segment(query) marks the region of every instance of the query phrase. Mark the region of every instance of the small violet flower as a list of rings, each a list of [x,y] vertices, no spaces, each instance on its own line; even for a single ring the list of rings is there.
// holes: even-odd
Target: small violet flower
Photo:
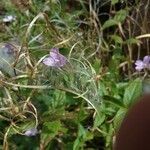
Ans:
[[[136,67],[134,68],[138,71],[141,71],[143,69],[150,69],[150,56],[146,56],[143,58],[143,62],[142,60],[137,60],[135,63]]]
[[[52,48],[50,52],[49,57],[45,57],[47,58],[43,59],[43,63],[48,66],[59,68],[59,67],[63,67],[67,62],[67,58],[61,54],[59,53],[59,49],[57,48]]]
[[[16,17],[11,15],[7,15],[9,16],[5,16],[3,19],[3,22],[6,23],[10,22],[15,21]]]
[[[25,131],[24,135],[28,136],[28,137],[32,136],[36,136],[38,133],[38,132],[37,128],[33,128],[31,129],[27,129],[29,130]]]

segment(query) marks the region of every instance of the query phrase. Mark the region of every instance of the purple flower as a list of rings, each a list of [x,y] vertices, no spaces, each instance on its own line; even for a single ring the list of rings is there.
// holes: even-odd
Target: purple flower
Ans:
[[[33,128],[31,129],[27,129],[29,130],[25,131],[24,135],[31,137],[29,136],[35,136],[39,133],[38,132],[37,128]]]
[[[59,49],[57,48],[52,48],[50,52],[49,57],[48,57],[44,59],[43,58],[43,63],[48,66],[55,67],[60,68],[58,67],[63,67],[67,62],[67,58],[61,54],[59,53]]]
[[[143,60],[143,63],[149,65],[150,63],[150,56],[145,56]]]
[[[142,71],[140,70],[144,69],[144,65],[143,61],[139,60],[138,59],[135,63],[136,67],[134,68],[138,71]]]
[[[134,68],[138,71],[141,71],[143,69],[150,69],[150,56],[146,56],[143,58],[143,62],[142,60],[137,60],[135,63],[136,67]]]

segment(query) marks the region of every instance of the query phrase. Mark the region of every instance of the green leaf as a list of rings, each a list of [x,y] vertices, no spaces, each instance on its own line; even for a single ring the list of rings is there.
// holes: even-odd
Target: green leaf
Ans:
[[[125,106],[128,106],[134,103],[137,98],[141,95],[142,89],[142,83],[141,79],[137,78],[139,79],[136,79],[130,83],[126,89],[125,90],[124,97],[123,98],[123,102]]]
[[[126,18],[128,14],[128,11],[126,10],[121,10],[117,12],[114,18],[115,21],[118,22],[123,22]]]
[[[101,96],[108,95],[108,90],[107,92],[105,84],[101,81],[99,81],[98,86],[99,95]]]
[[[95,58],[92,65],[97,74],[98,74],[101,66],[101,62],[100,59],[96,58]]]
[[[119,128],[122,121],[127,111],[127,109],[122,109],[122,108],[118,110],[114,118],[114,125],[116,130]]]
[[[99,126],[104,122],[106,117],[104,113],[100,113],[99,111],[99,115],[97,112],[94,122],[94,128],[98,127]]]
[[[126,40],[125,43],[130,44],[139,44],[141,42],[137,39],[134,38],[130,38]]]
[[[109,147],[112,143],[112,140],[114,132],[113,124],[110,124],[108,128],[108,133],[106,137],[106,147]],[[107,148],[107,149],[108,149],[109,148]]]
[[[113,5],[117,3],[118,3],[119,0],[111,0],[111,4]]]
[[[84,127],[80,124],[79,123],[78,130],[78,136],[74,143],[73,148],[73,150],[77,150],[81,149],[79,150],[83,149],[84,143],[89,140],[93,139],[93,134],[88,131],[89,130],[84,129]]]
[[[73,148],[73,150],[78,150],[83,147],[84,142],[83,137],[85,137],[86,133],[86,132],[82,125],[79,124],[79,125],[78,129],[79,127],[78,132],[78,136],[74,143]]]
[[[88,114],[82,104],[80,108],[79,107],[80,110],[77,114],[77,124],[82,121],[86,118],[87,118]]]
[[[115,105],[113,106],[117,106],[119,108],[124,108],[124,107],[123,103],[118,99],[110,96],[105,95],[107,96],[105,96],[102,98],[106,101],[105,102]]]
[[[55,137],[61,129],[61,125],[60,121],[54,121],[52,122],[46,122],[44,123],[43,132],[44,134],[48,134],[51,138]]]
[[[102,29],[105,29],[115,25],[118,25],[118,22],[117,21],[113,19],[110,19],[108,20],[103,24]]]
[[[122,44],[123,42],[122,38],[120,36],[116,35],[112,35],[111,38],[117,43]]]

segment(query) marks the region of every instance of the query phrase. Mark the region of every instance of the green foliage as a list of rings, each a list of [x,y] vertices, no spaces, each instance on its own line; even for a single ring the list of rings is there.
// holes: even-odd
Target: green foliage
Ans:
[[[126,10],[121,10],[117,12],[116,12],[115,16],[111,19],[107,20],[102,27],[104,29],[108,28],[115,25],[120,25],[118,24],[124,22],[128,14],[128,11]]]
[[[141,38],[145,38],[149,35],[139,36],[135,35],[133,29],[137,27],[138,19],[133,24],[132,11],[129,6],[127,6],[117,11],[115,8],[119,1],[117,0],[111,0],[110,5],[109,19],[103,18],[103,13],[98,15],[96,0],[92,5],[88,5],[84,0],[77,1],[63,0],[65,1],[53,0],[31,0],[29,4],[25,4],[21,1],[17,5],[17,1],[2,0],[0,8],[0,67],[0,145],[0,149],[11,149],[22,150],[26,149],[33,150],[53,150],[58,149],[62,150],[105,149],[112,149],[117,131],[126,113],[131,106],[144,91],[149,91],[149,78],[148,71],[136,72],[134,64],[134,59],[136,54],[140,56],[139,50],[142,45]],[[51,66],[47,66],[43,63],[43,59],[48,56],[51,48],[59,48],[60,52],[67,60],[67,64],[61,67]],[[4,24],[3,19],[5,15],[15,15],[17,20]],[[14,56],[8,53],[4,53],[6,49],[5,44],[10,43],[14,49]],[[25,132],[33,128],[37,128],[38,132],[33,136],[28,136]],[[107,3],[103,0],[99,8],[101,10]],[[101,24],[101,18],[107,20]],[[133,55],[135,48],[137,53]],[[140,27],[143,32],[147,31]],[[136,25],[133,28],[132,24]]]
[[[129,82],[129,86],[125,89],[124,97],[123,98],[123,102],[125,106],[128,106],[134,103],[135,100],[141,95],[142,87],[142,83],[140,79],[136,79],[130,83]]]
[[[89,140],[93,139],[93,134],[89,132],[89,131],[84,129],[82,125],[79,124],[79,125],[78,129],[79,127],[78,132],[78,136],[74,143],[73,148],[73,150],[76,150],[83,149],[84,145],[85,142]]]
[[[118,3],[119,0],[111,0],[111,4],[113,5],[117,3]]]

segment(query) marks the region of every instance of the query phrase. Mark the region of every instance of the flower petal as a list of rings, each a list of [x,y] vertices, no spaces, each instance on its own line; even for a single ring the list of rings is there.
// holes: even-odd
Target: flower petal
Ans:
[[[49,57],[48,57],[44,59],[43,62],[45,65],[50,66],[56,66],[56,62],[59,60],[54,60],[53,58]]]
[[[144,65],[143,61],[139,60],[138,59],[135,63],[136,67],[134,68],[138,71],[142,71],[140,70],[144,69]]]
[[[33,128],[31,129],[27,129],[29,130],[25,131],[24,135],[29,136],[35,136],[39,133],[38,132],[37,128]]]
[[[51,49],[49,57],[45,58],[43,61],[44,64],[48,66],[57,67],[57,68],[62,67],[67,63],[67,58],[61,54],[59,53],[59,49],[58,48],[55,48]]]
[[[50,52],[50,56],[53,58],[57,58],[60,53],[59,54],[59,49],[57,48],[52,48]]]
[[[60,54],[59,59],[58,65],[61,67],[65,65],[67,62],[66,56],[65,58],[64,56]]]
[[[143,63],[148,64],[150,63],[150,56],[145,56],[143,59]]]

